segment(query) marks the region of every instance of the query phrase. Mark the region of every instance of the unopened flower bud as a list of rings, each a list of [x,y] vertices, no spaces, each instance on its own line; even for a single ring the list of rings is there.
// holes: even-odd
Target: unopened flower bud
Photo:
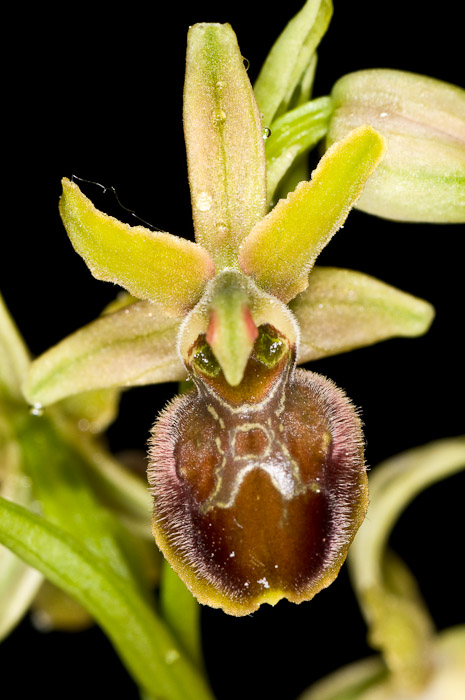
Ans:
[[[154,498],[153,530],[157,542],[165,556],[201,603],[223,608],[229,614],[244,615],[256,610],[263,601],[274,604],[283,597],[297,603],[309,599],[334,580],[345,558],[349,546],[366,512],[367,488],[360,421],[350,401],[332,382],[317,374],[295,369],[295,348],[272,325],[261,326],[241,384],[229,385],[204,336],[200,336],[191,348],[189,369],[196,386],[191,392],[175,399],[156,421],[151,442],[149,477]]]
[[[337,82],[333,88],[334,112],[330,122],[327,140],[328,146],[342,138],[354,128],[363,124],[370,124],[387,139],[387,151],[381,163],[368,181],[356,206],[363,211],[392,220],[445,223],[465,222],[465,91],[453,85],[420,75],[394,70],[374,69],[360,71],[346,75]]]

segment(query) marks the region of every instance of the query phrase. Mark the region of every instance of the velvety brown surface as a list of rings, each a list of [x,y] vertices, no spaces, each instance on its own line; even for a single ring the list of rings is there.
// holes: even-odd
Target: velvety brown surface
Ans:
[[[366,483],[360,422],[349,400],[328,380],[316,374],[294,369],[293,352],[289,349],[273,367],[266,367],[256,352],[250,359],[243,382],[237,387],[227,386],[221,373],[205,378],[194,368],[195,391],[177,400],[160,418],[154,429],[150,478],[155,501],[154,514],[154,531],[165,554],[181,574],[187,571],[187,581],[197,594],[205,588],[205,603],[212,589],[237,606],[236,614],[246,614],[253,600],[255,606],[274,591],[278,597],[300,600],[311,597],[334,577],[341,564],[366,509]]]

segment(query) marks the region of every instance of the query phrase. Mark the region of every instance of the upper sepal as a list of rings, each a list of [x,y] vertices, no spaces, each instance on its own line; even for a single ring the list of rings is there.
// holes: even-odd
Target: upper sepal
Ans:
[[[191,27],[188,34],[184,96],[184,126],[192,207],[196,240],[207,249],[219,268],[237,264],[237,255],[239,244],[266,210],[265,156],[261,119],[234,32],[228,24],[201,23]]]
[[[465,91],[458,87],[429,77],[396,70],[374,69],[360,71],[346,75],[335,84],[332,93],[335,107],[328,131],[327,144],[332,144],[360,124],[371,124],[387,139],[387,150],[385,158],[366,186],[357,204],[358,209],[392,220],[440,223],[465,222]]]
[[[75,183],[63,178],[63,191],[59,206],[61,216],[68,234],[76,250],[83,258],[96,278],[119,284],[136,297],[159,303],[169,315],[183,315],[198,301],[206,283],[214,274],[214,264],[206,250],[196,244],[165,232],[151,231],[141,226],[132,227],[99,211],[83,194]]]

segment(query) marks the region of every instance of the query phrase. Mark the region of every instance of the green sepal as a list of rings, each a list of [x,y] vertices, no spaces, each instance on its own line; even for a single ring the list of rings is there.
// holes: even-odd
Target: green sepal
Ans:
[[[355,72],[342,77],[335,85],[331,93],[335,106],[327,137],[327,145],[334,143],[360,124],[370,124],[386,138],[387,144],[386,156],[368,183],[356,206],[363,211],[391,220],[439,223],[454,223],[465,222],[465,89],[428,77],[398,70],[374,69]]]
[[[122,547],[122,529],[116,518],[98,502],[86,476],[86,469],[83,458],[63,436],[51,416],[34,416],[26,412],[22,417],[18,417],[15,428],[22,455],[24,473],[31,479],[33,492],[44,517],[85,543],[87,548],[104,561],[132,585],[138,586],[139,582],[135,580],[132,571]]]
[[[237,266],[237,251],[241,241],[266,211],[265,154],[261,119],[234,32],[229,25],[203,23],[192,26],[188,34],[184,99],[184,127],[193,215],[196,239],[209,252],[219,269],[229,266]]]
[[[29,353],[17,328],[0,294],[0,398],[5,397],[17,399],[21,399],[21,385],[25,374],[29,365]]]
[[[366,126],[356,129],[326,152],[313,173],[311,182],[303,182],[284,200],[280,200],[273,210],[256,225],[241,246],[239,260],[242,271],[253,278],[258,285],[284,302],[288,302],[307,287],[309,273],[318,255],[334,234],[343,224],[350,210],[360,195],[366,181],[384,155],[384,139],[371,127]]]
[[[186,373],[176,351],[176,341],[180,320],[166,316],[155,304],[146,301],[133,304],[111,314],[106,314],[63,340],[33,362],[23,388],[27,400],[32,404],[47,405],[68,396],[86,391],[115,387],[121,387],[182,380]]]
[[[396,336],[412,337],[421,335],[427,331],[434,317],[434,309],[429,303],[363,273],[344,269],[316,266],[311,272],[307,289],[290,302],[290,308],[296,316],[300,329],[300,341],[298,362],[302,363],[362,347]]]
[[[328,124],[332,111],[332,101],[330,97],[321,97],[296,108],[279,118],[272,124],[270,137],[266,140],[265,148],[267,163],[267,192],[268,202],[272,202],[275,191],[284,176],[292,167],[296,158],[310,149],[321,139],[326,135]]]
[[[395,677],[390,674],[381,657],[373,656],[343,667],[314,684],[301,695],[297,700],[397,700],[401,698],[415,698],[419,700],[426,697],[430,700],[462,700],[465,688],[465,626],[461,625],[444,630],[437,635],[434,646],[434,659],[435,669],[432,679],[425,692],[404,694],[399,688]]]
[[[199,700],[212,700],[212,696],[201,675],[191,665],[167,628],[137,591],[106,562],[98,557],[74,537],[60,528],[16,504],[0,498],[0,541],[28,563],[39,570],[51,581],[76,598],[99,623],[114,645],[121,658],[137,683],[152,697],[162,696],[168,700],[190,700],[194,697]]]
[[[298,87],[302,80],[309,77],[308,70],[314,60],[315,51],[327,29],[332,15],[333,9],[331,0],[307,0],[303,8],[290,21],[273,46],[266,59],[254,87],[255,94],[259,108],[263,116],[263,122],[265,126],[271,126],[272,121],[287,110]]]
[[[407,692],[416,692],[430,679],[433,641],[431,623],[428,614],[419,598],[405,565],[389,556],[386,550],[389,537],[396,520],[417,494],[434,483],[465,468],[465,436],[437,441],[398,455],[377,466],[372,472],[370,478],[370,504],[366,518],[355,538],[348,558],[354,588],[369,628],[369,634],[372,645],[381,649],[385,660],[399,685]]]
[[[72,421],[83,432],[87,431],[93,434],[102,432],[117,418],[121,390],[114,388],[109,389],[98,389],[71,395],[61,401],[59,407],[61,413]],[[126,292],[122,292],[104,308],[102,315],[113,313],[129,306],[138,301]]]
[[[300,695],[298,700],[365,700],[365,693],[368,700],[370,691],[385,680],[388,675],[387,669],[381,658],[372,656],[343,667],[318,681]]]
[[[132,227],[97,210],[90,200],[85,197],[75,183],[63,178],[63,192],[59,206],[61,217],[74,248],[84,259],[94,276],[98,279],[119,284],[137,298],[157,302],[170,316],[182,315],[196,304],[206,283],[214,275],[214,265],[209,255],[201,246],[165,232],[151,231],[141,226]]]

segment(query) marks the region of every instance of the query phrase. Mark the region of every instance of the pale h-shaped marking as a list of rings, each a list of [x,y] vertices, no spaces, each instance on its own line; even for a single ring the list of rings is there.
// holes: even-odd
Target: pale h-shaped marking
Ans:
[[[215,472],[215,488],[201,507],[201,512],[206,513],[215,507],[222,508],[228,508],[233,506],[242,485],[247,475],[255,469],[260,469],[267,473],[273,485],[287,502],[296,496],[306,491],[308,487],[302,482],[298,464],[291,456],[285,444],[276,437],[276,432],[271,426],[256,422],[242,422],[226,432],[225,441],[218,436],[215,441],[221,458],[220,463]],[[239,433],[246,433],[256,429],[264,435],[266,440],[264,449],[259,453],[237,454],[237,437]]]

